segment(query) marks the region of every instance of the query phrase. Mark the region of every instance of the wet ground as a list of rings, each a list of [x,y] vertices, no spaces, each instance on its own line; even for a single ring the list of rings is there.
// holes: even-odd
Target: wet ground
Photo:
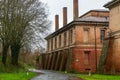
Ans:
[[[59,72],[53,71],[44,70],[40,70],[32,69],[34,70],[29,70],[35,72],[40,73],[40,75],[31,79],[32,80],[82,80],[82,79],[75,77],[72,75]]]

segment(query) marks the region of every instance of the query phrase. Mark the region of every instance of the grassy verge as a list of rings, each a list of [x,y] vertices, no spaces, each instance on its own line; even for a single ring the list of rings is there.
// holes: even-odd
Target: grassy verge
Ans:
[[[0,80],[29,80],[33,77],[39,75],[36,73],[30,72],[26,72],[28,71],[25,66],[24,68],[22,64],[22,67],[21,65],[17,66],[14,66],[9,64],[8,66],[8,63],[5,67],[0,61]]]
[[[39,75],[37,73],[29,72],[27,72],[30,67],[27,65],[23,63],[21,63],[17,66],[10,65],[12,64],[10,63],[9,59],[10,61],[9,56],[7,60],[6,65],[3,65],[1,61],[1,54],[0,56],[0,80],[29,80],[33,77]]]
[[[0,76],[0,80],[29,80],[33,77],[37,75],[36,73],[29,72],[27,73],[24,72],[20,73],[1,73]]]
[[[90,76],[83,74],[76,74],[76,76],[82,78],[84,80],[120,80],[120,76],[118,75],[106,75],[94,74]]]

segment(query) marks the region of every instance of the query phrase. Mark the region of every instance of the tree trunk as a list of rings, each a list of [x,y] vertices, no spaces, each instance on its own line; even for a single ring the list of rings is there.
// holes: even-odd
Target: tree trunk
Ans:
[[[5,66],[6,65],[7,53],[9,46],[10,45],[3,45],[2,56],[2,62]]]
[[[11,48],[11,64],[14,65],[18,65],[18,60],[19,56],[20,46],[18,45],[12,45]]]

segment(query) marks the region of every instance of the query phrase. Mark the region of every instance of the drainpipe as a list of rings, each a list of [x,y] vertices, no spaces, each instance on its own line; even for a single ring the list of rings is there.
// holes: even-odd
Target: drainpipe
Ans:
[[[97,23],[94,27],[94,32],[95,44],[94,42],[95,48],[94,46],[95,50],[95,58],[96,70],[97,72],[97,44],[96,35],[96,31]]]

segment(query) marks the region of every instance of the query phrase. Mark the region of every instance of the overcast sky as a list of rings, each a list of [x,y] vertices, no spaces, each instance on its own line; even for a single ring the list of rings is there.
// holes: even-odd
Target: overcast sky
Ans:
[[[61,28],[63,24],[62,21],[63,23],[62,19],[62,15],[63,9],[62,11],[63,7],[68,7],[68,22],[71,22],[73,19],[73,0],[41,0],[42,2],[47,3],[49,10],[49,14],[50,12],[49,17],[49,18],[52,22],[52,27],[54,31],[54,17],[57,13],[58,14],[60,18],[59,22],[60,20],[60,26]],[[105,9],[103,6],[104,4],[112,0],[79,0],[79,16],[85,13],[90,10],[95,9]]]

